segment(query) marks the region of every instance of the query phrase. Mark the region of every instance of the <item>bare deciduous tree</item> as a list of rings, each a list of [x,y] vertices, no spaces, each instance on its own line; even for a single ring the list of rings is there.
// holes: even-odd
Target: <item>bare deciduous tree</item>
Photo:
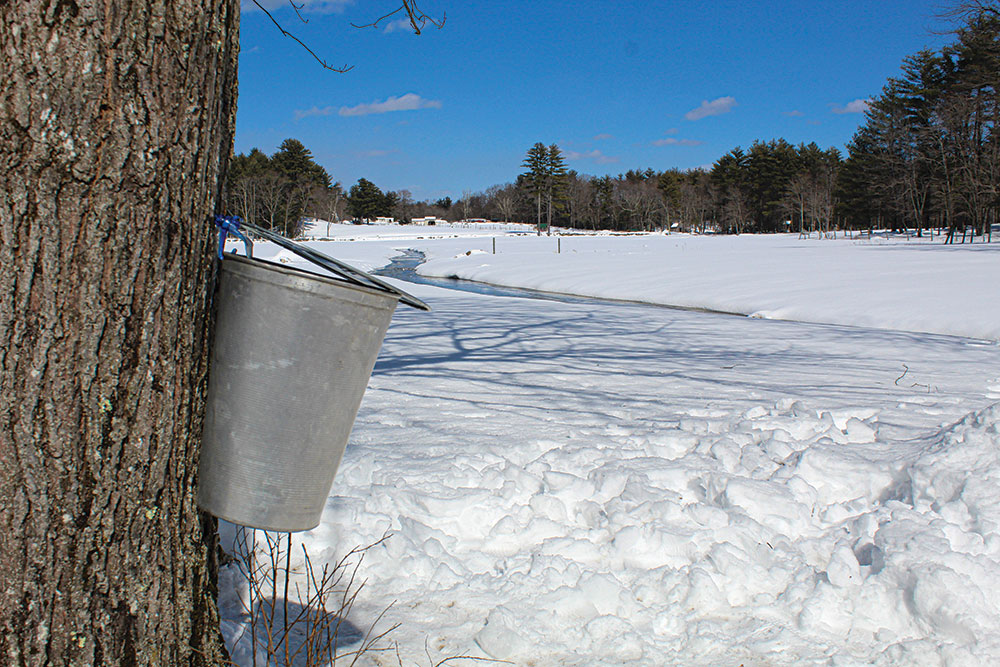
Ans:
[[[508,185],[498,191],[494,197],[495,204],[500,214],[500,218],[504,221],[513,221],[515,216],[513,216],[518,204],[517,191],[514,186]]]

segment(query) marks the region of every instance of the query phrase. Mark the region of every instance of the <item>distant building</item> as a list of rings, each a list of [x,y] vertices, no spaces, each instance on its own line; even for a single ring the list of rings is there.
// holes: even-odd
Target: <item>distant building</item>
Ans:
[[[397,223],[395,219],[391,217],[377,217],[373,222],[373,224],[383,224],[388,225]]]
[[[446,221],[442,219],[437,218],[433,216],[427,216],[429,217],[413,218],[412,220],[412,224],[417,225],[423,225],[432,226],[441,223],[446,223]]]

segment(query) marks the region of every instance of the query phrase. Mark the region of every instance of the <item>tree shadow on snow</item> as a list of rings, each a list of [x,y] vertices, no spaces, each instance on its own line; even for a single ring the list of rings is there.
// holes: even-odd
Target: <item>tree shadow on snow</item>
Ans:
[[[420,392],[436,392],[435,383],[462,383],[468,388],[447,397],[483,408],[516,410],[538,406],[531,401],[543,394],[549,407],[571,412],[580,407],[590,411],[600,405],[625,405],[665,399],[703,403],[706,397],[766,395],[827,398],[834,388],[841,398],[864,403],[883,398],[886,391],[902,392],[904,387],[893,384],[905,365],[924,358],[954,357],[959,375],[969,358],[970,340],[955,337],[747,318],[628,305],[616,306],[549,303],[526,305],[521,299],[443,295],[433,302],[432,313],[397,311],[372,375],[380,390],[425,398]],[[915,380],[945,386],[947,377]],[[676,396],[678,385],[694,391],[694,396]]]

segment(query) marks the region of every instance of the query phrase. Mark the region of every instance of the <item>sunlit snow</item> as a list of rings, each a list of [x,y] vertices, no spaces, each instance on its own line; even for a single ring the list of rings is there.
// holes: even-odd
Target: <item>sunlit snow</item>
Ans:
[[[335,226],[332,235],[343,240],[310,242],[328,254],[370,270],[410,247],[428,254],[427,272],[565,292],[724,310],[749,317],[626,304],[581,304],[486,296],[399,283],[434,307],[430,314],[401,307],[394,316],[319,528],[296,536],[320,562],[392,535],[363,562],[365,586],[350,622],[363,629],[393,602],[381,625],[402,624],[390,635],[406,664],[432,664],[451,655],[477,655],[525,665],[979,665],[1000,662],[1000,394],[999,246],[954,246],[899,240],[805,240],[792,236],[720,238],[682,236],[590,237],[553,237],[512,237],[499,230]],[[228,641],[243,637],[233,657],[250,664],[232,573],[224,571],[220,599]],[[257,255],[299,263],[261,242]],[[396,664],[395,652],[368,656],[366,664]]]

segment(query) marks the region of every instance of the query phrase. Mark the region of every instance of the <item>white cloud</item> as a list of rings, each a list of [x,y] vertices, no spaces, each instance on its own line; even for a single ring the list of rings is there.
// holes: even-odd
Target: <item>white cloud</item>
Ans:
[[[679,139],[672,137],[653,141],[653,146],[697,146],[702,144],[702,141],[687,139]]]
[[[863,113],[868,110],[871,97],[864,99],[857,99],[844,106],[832,105],[832,112],[836,114]]]
[[[348,6],[353,4],[353,0],[299,0],[295,3],[300,6],[300,11],[305,11],[317,13],[340,13]],[[262,7],[271,13],[282,8],[291,10],[288,0],[256,0]],[[241,12],[261,11],[259,7],[251,0],[241,0]]]
[[[335,107],[329,106],[321,108],[314,106],[307,110],[295,110],[294,113],[295,120],[299,120],[306,117],[315,116],[327,116],[336,113],[337,109]]]
[[[690,121],[699,120],[706,117],[724,114],[730,112],[736,105],[735,97],[727,96],[710,101],[704,100],[700,106],[686,113],[685,118]]]
[[[408,93],[398,97],[390,97],[384,101],[357,105],[353,107],[338,107],[328,106],[321,108],[315,106],[306,110],[295,110],[294,114],[295,120],[313,116],[326,116],[336,114],[343,116],[357,116],[386,113],[396,111],[402,111],[432,108],[441,108],[442,102],[435,100],[426,100],[413,93]]]
[[[599,150],[596,149],[591,151],[583,153],[575,151],[566,151],[564,154],[567,160],[592,160],[599,164],[605,164],[618,162],[620,158],[605,155]]]
[[[608,140],[613,138],[613,135],[606,133],[602,133],[594,136],[593,139],[595,141]]]
[[[385,25],[384,30],[385,33],[389,33],[402,31],[407,32],[413,32],[412,24],[408,18],[404,18],[389,22]]]
[[[789,117],[801,117],[805,114],[799,110],[793,110],[791,111],[782,112],[782,115]]]
[[[351,107],[341,107],[338,111],[339,116],[359,116],[392,112],[397,111],[404,111],[434,108],[441,108],[442,104],[439,100],[427,100],[414,93],[408,93],[398,97],[389,97],[384,101],[358,105]]]

